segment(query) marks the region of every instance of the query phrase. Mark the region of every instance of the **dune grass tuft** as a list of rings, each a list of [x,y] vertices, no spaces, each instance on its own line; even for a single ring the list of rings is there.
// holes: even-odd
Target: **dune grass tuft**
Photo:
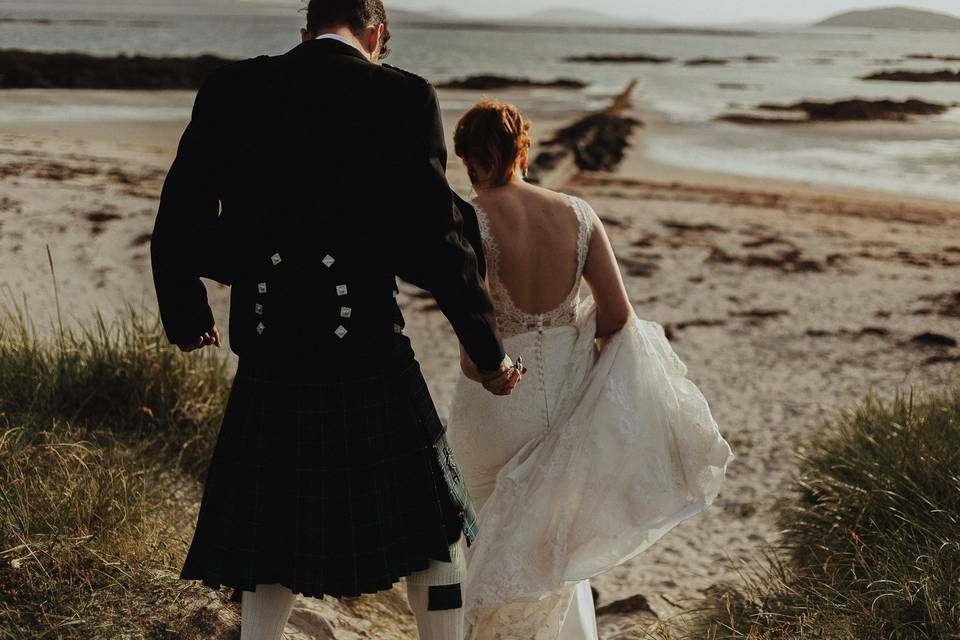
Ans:
[[[887,403],[871,397],[855,410],[838,417],[803,456],[801,481],[780,509],[779,518],[784,531],[783,540],[763,569],[754,570],[740,585],[716,588],[690,637],[720,639],[758,639],[819,638],[860,640],[864,638],[935,639],[960,637],[960,386],[926,396],[898,395]]]
[[[42,420],[57,420],[128,435],[131,441],[145,442],[154,454],[168,456],[185,472],[201,476],[210,457],[229,384],[226,360],[210,349],[186,356],[168,344],[156,317],[129,305],[124,315],[108,324],[98,312],[89,326],[59,327],[51,334],[41,334],[28,319],[24,305],[3,310],[0,319],[0,411],[12,418],[22,416],[34,423]]]
[[[231,613],[222,607],[225,595],[177,578],[186,548],[191,504],[214,443],[229,383],[226,363],[214,353],[183,355],[167,344],[156,319],[133,309],[109,324],[99,315],[89,327],[59,328],[43,336],[30,325],[21,306],[0,315],[0,639],[98,638],[197,639],[222,637]]]

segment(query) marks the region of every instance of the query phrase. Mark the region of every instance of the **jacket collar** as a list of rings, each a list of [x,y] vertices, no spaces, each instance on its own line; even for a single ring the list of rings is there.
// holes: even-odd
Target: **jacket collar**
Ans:
[[[306,54],[315,55],[345,55],[354,57],[365,62],[370,63],[369,59],[354,47],[338,40],[328,38],[319,40],[313,39],[301,43],[286,53],[289,55],[293,54],[298,55]]]

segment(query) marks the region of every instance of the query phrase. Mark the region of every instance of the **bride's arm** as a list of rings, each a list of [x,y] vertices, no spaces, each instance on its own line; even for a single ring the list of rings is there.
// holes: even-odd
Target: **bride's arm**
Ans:
[[[589,208],[593,228],[583,275],[584,279],[590,288],[597,305],[597,339],[602,350],[606,338],[622,329],[628,322],[633,311],[617,261],[616,256],[602,222],[594,210]]]

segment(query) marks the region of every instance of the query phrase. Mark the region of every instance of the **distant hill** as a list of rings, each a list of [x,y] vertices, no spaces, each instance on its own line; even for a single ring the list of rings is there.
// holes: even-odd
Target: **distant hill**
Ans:
[[[424,10],[416,11],[401,9],[396,9],[388,8],[388,15],[390,20],[395,23],[435,23],[454,22],[463,19],[460,15],[450,10],[443,8],[439,8],[435,10]]]
[[[561,7],[541,10],[523,17],[523,21],[543,24],[568,23],[584,25],[605,25],[626,22],[622,19],[601,12],[571,7]]]
[[[953,31],[960,30],[960,17],[949,14],[901,7],[888,7],[875,9],[846,12],[827,18],[814,26],[847,27],[883,29],[926,30],[948,30]]]

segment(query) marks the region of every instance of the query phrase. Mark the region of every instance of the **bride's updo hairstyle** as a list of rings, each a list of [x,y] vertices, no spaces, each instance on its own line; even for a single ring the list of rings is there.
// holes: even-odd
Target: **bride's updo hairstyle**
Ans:
[[[465,162],[471,182],[475,185],[482,184],[488,187],[498,187],[507,184],[511,179],[518,164],[526,162],[531,144],[530,123],[515,106],[497,101],[489,100],[478,103],[461,118],[456,128],[454,138],[456,155]],[[489,175],[489,179],[481,180],[477,169]]]

